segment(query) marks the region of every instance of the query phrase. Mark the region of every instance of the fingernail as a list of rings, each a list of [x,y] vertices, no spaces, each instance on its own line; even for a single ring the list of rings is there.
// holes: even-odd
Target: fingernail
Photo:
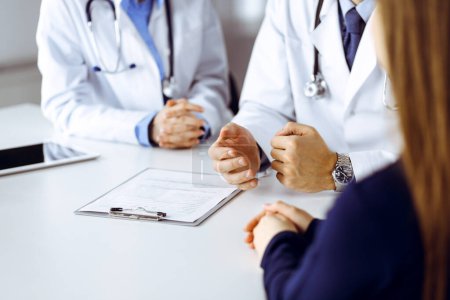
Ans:
[[[247,178],[251,178],[252,176],[252,172],[253,171],[249,170],[246,175]]]
[[[242,166],[246,166],[247,164],[245,159],[241,158],[240,160],[239,158],[239,164]]]
[[[257,182],[253,181],[250,183],[251,187],[256,187],[256,183]]]
[[[230,150],[227,152],[229,156],[233,156],[234,154],[235,153],[231,150]]]

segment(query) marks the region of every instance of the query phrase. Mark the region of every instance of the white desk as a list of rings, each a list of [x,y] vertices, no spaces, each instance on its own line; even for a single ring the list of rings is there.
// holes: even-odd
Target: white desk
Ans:
[[[147,149],[131,145],[122,145],[71,138],[70,142],[103,155],[98,160],[0,178],[0,295],[1,300],[100,299],[170,299],[223,300],[238,299],[248,300],[265,298],[262,281],[262,274],[255,254],[242,242],[245,236],[242,229],[248,220],[261,210],[264,203],[282,199],[306,209],[316,216],[323,217],[333,201],[334,192],[309,195],[296,194],[285,189],[272,177],[263,179],[258,190],[243,193],[199,226],[194,228],[155,223],[77,216],[72,212],[146,167],[186,170],[192,170],[192,150],[170,151],[159,149]],[[21,105],[0,110],[0,148],[4,148],[42,141],[53,137],[51,125],[42,117],[39,108],[33,105]]]

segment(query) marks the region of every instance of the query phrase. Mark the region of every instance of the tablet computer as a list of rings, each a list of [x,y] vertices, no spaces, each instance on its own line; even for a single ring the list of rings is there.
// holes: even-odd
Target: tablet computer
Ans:
[[[12,174],[34,170],[83,161],[95,159],[99,156],[98,154],[90,153],[67,146],[52,142],[45,142],[40,144],[28,145],[14,148],[4,149],[0,149],[0,176]]]

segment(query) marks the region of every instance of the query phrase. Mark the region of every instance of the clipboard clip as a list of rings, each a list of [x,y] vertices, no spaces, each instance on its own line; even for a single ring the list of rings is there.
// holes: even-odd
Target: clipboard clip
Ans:
[[[140,220],[138,219],[159,221],[164,219],[167,215],[167,214],[163,212],[151,211],[143,207],[138,207],[134,209],[127,209],[119,207],[113,207],[111,208],[110,209],[109,214],[114,217],[118,217],[135,219]]]

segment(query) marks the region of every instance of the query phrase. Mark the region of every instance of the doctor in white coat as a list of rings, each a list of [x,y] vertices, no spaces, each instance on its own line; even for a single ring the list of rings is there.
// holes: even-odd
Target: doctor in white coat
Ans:
[[[207,137],[218,133],[221,127],[231,119],[231,113],[228,109],[229,98],[227,61],[222,32],[218,17],[209,0],[186,1],[182,0],[43,0],[37,34],[39,51],[38,64],[43,77],[42,88],[42,108],[46,117],[54,123],[55,127],[70,135],[110,141],[140,144],[144,146],[157,145],[168,148],[185,148],[194,146]],[[169,85],[169,90],[163,98],[163,92]]]
[[[375,8],[376,0],[324,0],[320,9],[319,0],[269,0],[264,21],[255,45],[245,82],[239,112],[232,122],[222,129],[219,139],[210,148],[209,153],[214,162],[214,167],[231,183],[243,189],[250,189],[257,186],[256,174],[265,158],[269,158],[280,182],[288,187],[301,192],[316,192],[324,190],[343,190],[352,180],[360,180],[396,159],[401,145],[397,129],[397,116],[394,103],[389,91],[389,85],[385,86],[385,74],[377,63],[370,24],[372,12]],[[315,48],[318,52],[318,68],[327,86],[325,96],[317,100],[306,96],[305,87],[314,72]]]

